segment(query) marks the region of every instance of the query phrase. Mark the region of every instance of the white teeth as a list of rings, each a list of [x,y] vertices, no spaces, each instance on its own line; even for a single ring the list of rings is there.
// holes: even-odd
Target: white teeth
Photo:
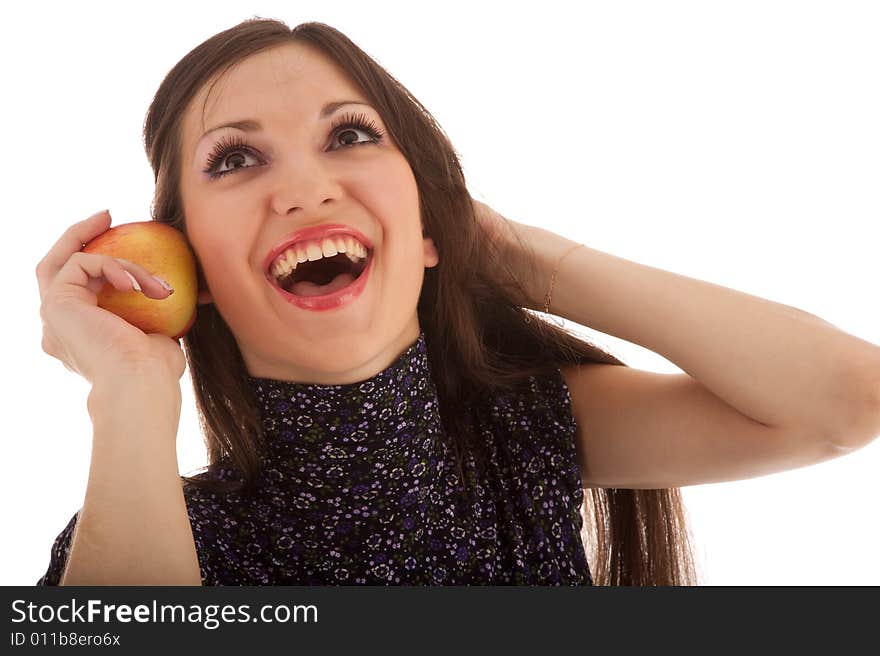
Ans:
[[[367,256],[367,250],[360,242],[349,236],[341,235],[297,244],[285,251],[276,262],[271,269],[272,274],[278,279],[282,278],[295,269],[299,263],[307,261],[315,261],[324,257],[332,257],[339,253],[344,253],[354,264],[363,259]]]
[[[315,261],[320,259],[324,256],[322,252],[322,248],[318,244],[314,243],[308,243],[306,246],[309,261]]]

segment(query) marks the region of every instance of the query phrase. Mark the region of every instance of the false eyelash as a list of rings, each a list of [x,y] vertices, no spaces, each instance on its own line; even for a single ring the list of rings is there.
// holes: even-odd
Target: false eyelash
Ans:
[[[239,169],[234,168],[223,171],[216,170],[223,161],[230,155],[234,153],[244,153],[257,157],[256,151],[239,135],[225,136],[218,141],[210,155],[204,172],[214,180]],[[379,143],[385,135],[376,125],[374,121],[368,119],[365,114],[361,113],[356,115],[345,114],[331,125],[331,133],[335,136],[337,132],[341,132],[345,129],[354,128],[370,134],[371,140],[340,145],[346,147]]]
[[[229,154],[240,152],[256,156],[252,149],[239,134],[232,136],[225,136],[220,139],[209,156],[204,172],[209,175],[212,179],[221,177],[238,169],[230,169],[226,171],[215,171],[226,158]]]
[[[374,140],[374,143],[379,141],[384,137],[384,133],[377,127],[374,121],[368,119],[364,113],[360,113],[356,115],[345,114],[332,124],[331,128],[331,132],[345,128],[355,128],[363,130],[369,133]],[[360,142],[364,144],[370,142]]]

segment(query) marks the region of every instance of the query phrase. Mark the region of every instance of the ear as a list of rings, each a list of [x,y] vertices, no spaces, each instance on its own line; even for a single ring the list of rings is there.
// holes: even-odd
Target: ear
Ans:
[[[425,235],[424,227],[422,231],[423,237],[424,253],[425,267],[430,268],[436,266],[439,262],[439,255],[435,245],[432,239]]]

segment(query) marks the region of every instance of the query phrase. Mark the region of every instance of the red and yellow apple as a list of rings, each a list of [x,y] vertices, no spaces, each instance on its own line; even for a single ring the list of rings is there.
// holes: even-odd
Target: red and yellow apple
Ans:
[[[195,322],[197,307],[198,282],[195,257],[183,233],[170,225],[154,221],[124,223],[110,228],[83,247],[83,252],[101,254],[130,261],[167,281],[175,292],[166,298],[154,299],[135,291],[120,291],[107,282],[97,295],[98,306],[119,316],[147,333],[160,333],[177,340],[186,334]]]

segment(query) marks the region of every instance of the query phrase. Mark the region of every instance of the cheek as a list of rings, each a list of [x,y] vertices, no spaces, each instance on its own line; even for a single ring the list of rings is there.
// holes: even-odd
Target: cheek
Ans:
[[[357,193],[364,204],[369,206],[376,217],[397,222],[403,217],[415,216],[420,224],[418,191],[413,172],[403,155],[399,153],[382,160],[373,167],[366,167],[359,173],[357,181]]]
[[[388,242],[393,242],[393,256],[396,255],[409,266],[413,266],[422,260],[423,242],[422,218],[420,212],[418,195],[414,182],[407,179],[406,175],[397,181],[393,181],[383,188],[374,205],[376,216],[381,218],[384,237]]]
[[[250,237],[242,234],[240,229],[235,225],[233,218],[240,215],[227,203],[213,207],[202,199],[197,202],[191,202],[185,206],[187,230],[191,244],[202,267],[208,276],[215,274],[230,266],[234,266],[233,258],[238,257],[234,255]]]
[[[212,281],[216,285],[228,273],[233,266],[232,262],[234,250],[234,246],[230,241],[229,237],[215,232],[206,231],[204,234],[197,230],[194,234],[191,230],[191,241],[199,263],[199,268],[204,282]]]

